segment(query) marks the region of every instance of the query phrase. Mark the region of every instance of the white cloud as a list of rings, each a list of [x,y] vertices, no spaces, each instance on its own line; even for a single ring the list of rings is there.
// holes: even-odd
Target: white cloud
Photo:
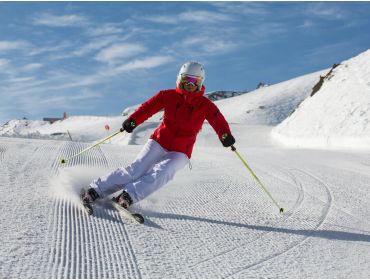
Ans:
[[[229,15],[221,13],[216,12],[204,11],[186,11],[188,12],[184,12],[179,15],[179,19],[182,21],[186,21],[199,22],[201,23],[206,22],[218,22],[231,21],[235,20]]]
[[[115,44],[111,46],[104,49],[97,54],[95,58],[99,61],[110,64],[115,63],[118,59],[131,57],[138,54],[143,52],[147,50],[146,49],[143,45],[139,44],[127,43],[123,43],[119,44]]]
[[[27,48],[29,45],[29,43],[25,41],[21,41],[19,40],[17,41],[0,41],[0,52],[6,52],[6,51],[22,49]]]
[[[99,98],[103,96],[101,93],[94,92],[89,90],[82,90],[81,92],[77,92],[72,95],[70,94],[65,94],[58,96],[53,96],[49,97],[41,96],[38,97],[38,102],[34,105],[41,105],[46,104],[50,106],[51,103],[54,108],[63,107],[67,108],[68,109],[75,106],[75,102],[79,101]]]
[[[96,36],[109,35],[113,34],[122,33],[124,30],[116,24],[111,23],[107,23],[100,26],[92,28],[90,28],[87,30],[87,34],[91,36]]]
[[[301,25],[298,27],[305,28],[310,28],[314,26],[315,25],[313,21],[307,20],[305,20],[302,25]]]
[[[51,14],[45,13],[39,15],[33,19],[33,24],[36,25],[42,25],[52,27],[57,27],[80,26],[84,26],[88,24],[88,21],[86,17],[79,15],[73,15],[75,14],[58,16]]]
[[[217,2],[209,2],[207,3],[219,9],[219,11],[224,13],[227,12],[233,14],[233,15],[238,14],[248,16],[264,16],[270,13],[269,7],[264,3],[262,2],[243,1],[233,2],[232,3],[228,2],[221,2],[215,1]]]
[[[318,46],[310,51],[306,52],[305,57],[306,61],[311,61],[316,59],[320,60],[323,57],[335,56],[333,55],[342,53],[344,49],[349,49],[352,45],[350,41],[346,41],[344,42],[340,42],[332,44],[322,45]],[[341,61],[333,61],[333,63],[338,63]]]
[[[29,64],[28,64],[20,68],[22,69],[19,70],[26,71],[33,71],[38,69],[42,67],[43,65],[40,63],[31,63]]]
[[[10,63],[10,61],[6,59],[0,59],[0,71],[5,70],[9,67]]]
[[[7,82],[10,83],[23,83],[33,81],[35,80],[34,77],[13,77],[15,78],[8,79]]]
[[[307,15],[310,16],[314,16],[327,19],[329,20],[332,19],[342,19],[346,17],[346,12],[343,10],[331,5],[330,7],[324,3],[315,3],[310,6],[306,7],[303,12]]]
[[[76,51],[73,52],[74,55],[78,56],[82,56],[87,54],[93,51],[99,50],[117,41],[120,38],[117,36],[108,36],[106,37],[100,38],[96,40],[94,40],[87,44],[79,47]]]
[[[255,39],[260,40],[260,38],[265,38],[272,39],[268,37],[278,34],[282,34],[285,33],[289,31],[289,26],[286,25],[282,23],[274,22],[267,22],[265,23],[256,25],[250,31],[252,35],[253,33],[252,39],[255,40]]]
[[[34,55],[38,55],[42,53],[66,53],[68,49],[73,47],[74,45],[74,43],[69,41],[61,41],[57,42],[52,42],[48,43],[48,46],[42,47],[44,46],[34,47],[27,53],[32,56]]]
[[[149,16],[144,18],[147,20],[155,23],[170,24],[175,24],[179,22],[179,20],[177,16],[170,17],[168,16],[162,16],[158,15],[160,16]]]
[[[212,23],[230,21],[234,21],[234,18],[230,15],[223,13],[207,11],[187,11],[181,13],[177,15],[170,16],[166,15],[161,16],[163,15],[145,17],[144,19],[153,22],[157,23],[170,24],[178,24],[181,22],[187,22],[208,23]]]
[[[216,54],[228,52],[233,50],[238,47],[238,44],[234,42],[222,40],[221,38],[214,38],[211,36],[199,36],[197,37],[190,37],[186,38],[181,42],[181,46],[185,48],[195,49],[196,48],[199,52],[203,52],[203,54],[211,54],[215,55]]]
[[[130,62],[126,64],[124,64],[117,68],[118,71],[126,71],[142,69],[149,69],[154,68],[167,63],[173,60],[172,57],[168,56],[152,56],[154,57],[150,57],[142,59],[138,59]]]
[[[210,54],[216,53],[220,53],[229,52],[233,50],[239,46],[235,43],[228,41],[228,42],[220,40],[214,40],[212,41],[211,41],[203,47],[206,52]]]

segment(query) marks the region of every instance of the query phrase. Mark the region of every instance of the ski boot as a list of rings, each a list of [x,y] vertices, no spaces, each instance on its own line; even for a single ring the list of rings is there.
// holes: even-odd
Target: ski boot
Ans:
[[[115,208],[120,212],[122,216],[136,222],[140,224],[143,224],[145,220],[144,221],[144,217],[140,214],[131,212],[132,211],[128,210],[129,206],[133,204],[133,201],[129,194],[125,191],[123,191],[119,196],[115,197],[112,198],[112,201]]]
[[[100,198],[99,194],[92,188],[90,188],[86,190],[84,189],[82,189],[80,194],[80,198],[82,202],[83,206],[89,215],[92,215],[93,213],[93,208],[91,204],[97,199]]]
[[[130,196],[126,191],[123,191],[121,194],[114,198],[114,201],[122,207],[126,209],[133,203],[133,201]]]

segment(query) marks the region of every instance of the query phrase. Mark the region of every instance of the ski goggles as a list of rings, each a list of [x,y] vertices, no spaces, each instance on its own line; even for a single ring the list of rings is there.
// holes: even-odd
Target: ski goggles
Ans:
[[[184,75],[181,75],[180,82],[185,85],[191,85],[199,87],[203,86],[202,85],[203,79],[202,77],[187,75],[182,74]]]

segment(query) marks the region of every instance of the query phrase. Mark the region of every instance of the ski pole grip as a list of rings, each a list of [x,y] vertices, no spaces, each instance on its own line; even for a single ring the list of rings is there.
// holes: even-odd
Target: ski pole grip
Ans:
[[[236,151],[236,149],[232,144],[231,149],[232,151]]]

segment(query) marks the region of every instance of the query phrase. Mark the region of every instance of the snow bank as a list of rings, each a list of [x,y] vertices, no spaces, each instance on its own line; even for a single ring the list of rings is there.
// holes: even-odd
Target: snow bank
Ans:
[[[0,135],[10,137],[23,137],[30,138],[53,139],[63,140],[84,141],[94,141],[100,138],[106,137],[106,136],[120,128],[122,123],[123,117],[108,117],[86,116],[76,116],[63,120],[54,122],[53,125],[45,121],[19,120],[12,120],[8,122],[0,128]],[[109,130],[105,129],[107,124],[109,126]]]
[[[370,148],[370,50],[369,50],[357,56],[341,63],[324,82],[320,90],[314,95],[306,99],[292,115],[271,131],[272,135],[276,140],[285,144],[298,147],[321,148]]]

